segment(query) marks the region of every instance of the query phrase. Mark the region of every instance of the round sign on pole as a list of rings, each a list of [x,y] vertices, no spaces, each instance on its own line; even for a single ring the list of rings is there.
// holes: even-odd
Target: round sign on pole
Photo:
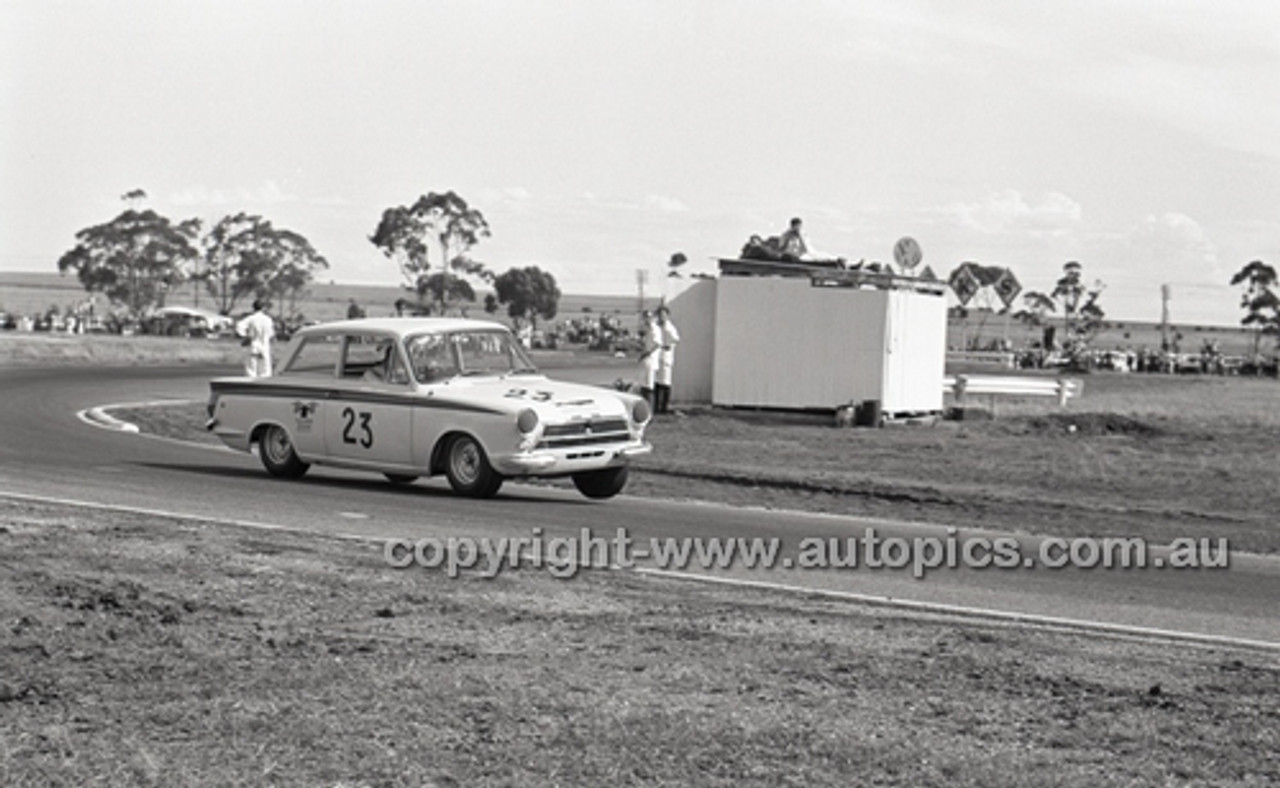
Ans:
[[[922,260],[922,249],[913,237],[903,237],[894,245],[894,260],[901,267],[908,270],[914,269]]]

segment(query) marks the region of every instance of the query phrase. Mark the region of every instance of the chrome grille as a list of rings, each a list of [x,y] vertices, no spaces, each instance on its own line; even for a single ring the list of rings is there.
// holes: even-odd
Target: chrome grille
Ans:
[[[606,420],[571,422],[566,424],[547,425],[544,429],[540,447],[547,448],[557,448],[626,441],[630,440],[629,424],[623,419],[608,419]]]

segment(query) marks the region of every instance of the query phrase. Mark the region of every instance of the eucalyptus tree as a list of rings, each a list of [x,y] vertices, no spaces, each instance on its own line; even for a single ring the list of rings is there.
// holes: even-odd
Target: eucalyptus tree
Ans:
[[[1068,342],[1076,351],[1082,351],[1102,327],[1105,313],[1097,301],[1106,286],[1099,280],[1091,284],[1085,283],[1082,265],[1076,261],[1068,261],[1063,268],[1063,275],[1056,283],[1051,295],[1063,309],[1064,327]]]
[[[494,278],[495,297],[498,304],[506,305],[508,315],[514,319],[527,319],[535,328],[538,317],[549,320],[555,319],[561,293],[551,272],[544,272],[535,265],[523,268],[513,268]]]
[[[188,270],[200,256],[195,242],[201,227],[200,221],[194,218],[175,223],[152,210],[139,210],[132,205],[145,196],[145,192],[135,189],[121,198],[132,206],[109,222],[80,230],[76,235],[77,244],[59,258],[57,265],[60,273],[74,272],[87,292],[104,294],[113,304],[121,305],[135,318],[154,308],[163,307],[167,293],[185,280]]]
[[[1265,335],[1274,335],[1280,343],[1280,300],[1275,291],[1277,284],[1277,272],[1274,267],[1260,260],[1254,260],[1246,265],[1230,279],[1231,286],[1242,286],[1241,307],[1247,312],[1240,322],[1254,330],[1253,353],[1256,357],[1259,353],[1261,337]]]
[[[282,316],[295,311],[297,301],[318,271],[329,268],[328,262],[304,236],[292,231],[276,227],[264,217],[242,213],[223,217],[204,238],[205,267],[201,275],[221,314],[231,314],[239,302],[252,298],[268,298],[276,303]]]
[[[1018,312],[1016,316],[1026,324],[1033,327],[1038,327],[1044,325],[1048,314],[1057,310],[1054,300],[1047,295],[1038,291],[1027,291],[1022,297],[1024,304],[1024,309]]]
[[[491,282],[492,275],[483,264],[471,260],[467,253],[481,238],[490,236],[490,228],[482,213],[452,191],[442,193],[432,192],[422,196],[410,206],[397,206],[385,209],[377,227],[369,240],[398,265],[406,288],[416,293],[420,305],[429,297],[441,314],[450,304],[461,300],[474,301],[474,292],[469,285],[465,288],[449,283],[455,274]],[[437,279],[432,279],[431,248],[434,244],[439,253]]]

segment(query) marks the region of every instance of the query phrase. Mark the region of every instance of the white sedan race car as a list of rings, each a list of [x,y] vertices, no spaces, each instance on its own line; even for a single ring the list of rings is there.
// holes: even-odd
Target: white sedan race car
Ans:
[[[452,318],[387,318],[343,321],[307,327],[296,334],[275,377],[221,378],[211,380],[207,428],[232,448],[250,452],[256,444],[264,468],[275,476],[297,478],[313,463],[379,472],[396,484],[408,483],[419,477],[443,473],[455,491],[477,498],[493,497],[507,477],[568,476],[587,498],[611,498],[626,485],[629,459],[652,450],[643,435],[652,413],[645,399],[609,389],[551,380],[539,373],[509,330],[498,323]]]

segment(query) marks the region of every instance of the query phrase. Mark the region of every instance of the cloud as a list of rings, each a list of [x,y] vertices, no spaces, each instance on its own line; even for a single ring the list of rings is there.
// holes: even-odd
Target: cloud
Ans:
[[[667,213],[687,212],[690,209],[680,200],[673,197],[662,195],[648,195],[645,199],[645,204]]]
[[[346,207],[354,204],[348,199],[338,194],[333,194],[323,197],[309,198],[308,203],[312,205],[326,207]]]
[[[189,206],[207,206],[216,208],[269,205],[298,201],[298,196],[287,193],[273,180],[265,180],[255,186],[226,189],[218,188],[211,189],[203,185],[194,185],[169,196],[169,201],[176,205]]]
[[[1082,211],[1080,204],[1061,192],[1049,192],[1033,203],[1027,201],[1019,191],[1009,189],[990,195],[985,201],[972,203],[956,203],[944,208],[943,212],[964,228],[990,234],[1008,233],[1049,234],[1061,234],[1077,227],[1081,223]]]
[[[1124,257],[1116,262],[1133,274],[1153,276],[1161,281],[1215,283],[1226,280],[1220,266],[1216,247],[1201,225],[1189,216],[1179,213],[1166,213],[1147,217],[1125,235],[1117,246],[1116,252]]]
[[[479,190],[479,199],[477,204],[487,205],[498,204],[509,206],[514,206],[528,203],[532,197],[531,191],[521,186],[507,186],[505,187],[486,187]]]

